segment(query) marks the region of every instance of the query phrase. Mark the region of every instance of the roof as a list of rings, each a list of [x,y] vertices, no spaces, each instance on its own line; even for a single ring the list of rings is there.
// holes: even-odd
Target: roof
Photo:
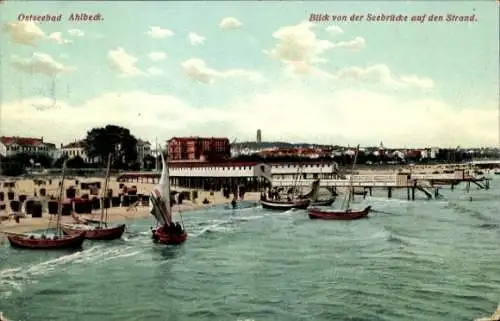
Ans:
[[[138,139],[137,142],[138,145],[150,145],[152,144],[148,141],[142,140],[143,139]]]
[[[195,136],[192,136],[188,137],[173,137],[166,142],[169,142],[173,140],[185,141],[196,140],[225,140],[229,141],[229,138],[225,137],[205,137]]]
[[[272,166],[280,165],[285,166],[289,165],[292,166],[297,165],[302,165],[306,166],[311,165],[330,164],[334,163],[332,161],[310,160],[309,159],[301,161],[274,161],[270,159],[259,161],[233,161],[233,160],[217,162],[204,162],[182,161],[168,162],[169,168],[176,168],[180,167],[184,168],[189,167],[235,167],[250,166],[254,166],[258,164],[266,164]]]
[[[43,137],[39,138],[24,137],[14,136],[0,136],[0,141],[5,145],[17,144],[23,146],[41,146],[44,144],[43,141]]]
[[[84,141],[81,140],[79,141],[72,142],[62,147],[63,149],[66,148],[83,148],[85,146]]]

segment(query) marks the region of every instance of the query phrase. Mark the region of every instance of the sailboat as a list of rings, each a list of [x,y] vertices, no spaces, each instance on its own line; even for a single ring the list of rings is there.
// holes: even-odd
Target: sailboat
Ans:
[[[310,219],[338,220],[353,220],[363,218],[369,214],[371,210],[371,206],[368,206],[363,209],[354,210],[350,208],[350,203],[352,198],[353,190],[353,174],[351,174],[349,181],[349,191],[347,194],[347,199],[344,199],[343,205],[345,205],[344,209],[336,210],[325,210],[314,207],[308,208],[308,215]],[[353,164],[352,171],[353,172],[356,164],[359,151],[359,146],[358,144],[356,151]]]
[[[161,153],[162,171],[160,180],[158,185],[156,185],[150,195],[150,211],[158,223],[156,228],[152,229],[152,237],[155,242],[168,245],[179,245],[185,242],[187,238],[187,234],[183,226],[181,227],[179,223],[174,224],[172,220],[172,207],[170,197],[170,186],[169,171],[164,158],[163,153]]]
[[[26,249],[80,249],[85,238],[85,232],[81,232],[70,235],[63,235],[61,226],[62,204],[66,164],[66,161],[63,165],[62,174],[62,178],[60,186],[58,204],[58,209],[56,225],[56,231],[54,236],[49,237],[43,234],[39,237],[35,237],[34,235],[25,234],[5,233],[12,247]]]
[[[86,239],[97,240],[113,240],[121,238],[127,225],[123,224],[113,227],[108,227],[108,220],[107,209],[103,203],[101,207],[101,215],[100,220],[81,220],[75,215],[73,217],[77,224],[67,224],[63,226],[62,231],[67,235],[77,234],[83,232]],[[103,195],[105,198],[107,192],[110,173],[111,154],[109,153]],[[95,224],[95,225],[88,224],[90,223]]]
[[[311,200],[309,198],[305,198],[295,197],[295,195],[290,196],[286,199],[268,199],[265,194],[261,195],[260,203],[264,209],[277,210],[281,211],[285,211],[293,209],[306,209],[311,204]],[[301,173],[302,166],[300,166],[298,170],[297,175],[294,180],[294,185],[292,189],[294,195],[297,189],[297,184],[299,177]]]

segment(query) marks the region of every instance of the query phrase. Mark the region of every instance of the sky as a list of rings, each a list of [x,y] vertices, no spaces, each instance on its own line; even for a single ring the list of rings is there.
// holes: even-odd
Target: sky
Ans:
[[[43,137],[47,141],[59,144],[82,139],[91,128],[111,124],[128,127],[137,138],[162,141],[174,136],[222,136],[238,141],[254,141],[257,129],[261,129],[264,141],[276,140],[346,145],[379,145],[399,147],[499,146],[499,4],[495,1],[386,1],[333,2],[321,1],[154,2],[82,1],[21,1],[5,0],[0,5],[0,73],[1,135]],[[476,15],[473,22],[428,21],[430,14],[467,16]],[[408,16],[407,22],[367,21],[368,15],[399,14]],[[61,21],[19,21],[23,16],[47,14],[54,16],[61,15]],[[83,14],[102,17],[100,21],[70,21],[71,14]],[[312,14],[328,15],[330,21],[309,21]],[[350,21],[352,14],[365,15],[362,21]],[[347,15],[347,21],[332,21],[332,16]],[[411,17],[425,15],[424,21],[411,21]]]

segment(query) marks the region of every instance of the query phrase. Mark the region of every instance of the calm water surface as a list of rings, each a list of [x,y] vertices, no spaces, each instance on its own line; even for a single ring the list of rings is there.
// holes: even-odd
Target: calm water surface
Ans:
[[[372,204],[375,209],[386,213],[373,213],[369,219],[347,222],[309,220],[304,211],[272,212],[256,208],[230,210],[220,207],[183,214],[190,237],[182,247],[172,248],[152,244],[150,237],[151,219],[130,221],[124,240],[102,243],[86,241],[83,252],[38,252],[13,250],[5,243],[0,246],[0,311],[13,320],[95,321],[170,320],[210,320],[219,321],[256,320],[290,321],[301,320],[381,320],[464,321],[492,314],[500,298],[499,231],[500,180],[494,179],[490,191],[480,191],[474,188],[468,195],[460,185],[455,191],[444,190],[444,200],[406,202],[406,192],[396,193],[390,201],[381,193],[365,200],[357,200],[355,205]]]

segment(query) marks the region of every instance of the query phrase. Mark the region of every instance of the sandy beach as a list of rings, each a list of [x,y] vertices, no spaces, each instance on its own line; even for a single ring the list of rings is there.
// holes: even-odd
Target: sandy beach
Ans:
[[[20,219],[19,224],[12,217],[6,220],[6,217],[12,214],[7,197],[7,191],[12,190],[15,194],[15,200],[20,195],[27,195],[28,199],[35,199],[40,200],[45,205],[50,196],[58,196],[58,188],[60,180],[56,179],[46,179],[44,184],[40,185],[36,185],[32,179],[12,180],[3,179],[0,190],[6,194],[5,199],[0,204],[5,204],[5,210],[0,210],[0,234],[4,232],[21,233],[37,230],[45,229],[49,226],[55,226],[56,216],[48,214],[46,205],[41,218],[32,218],[29,216]],[[216,192],[202,191],[198,190],[198,197],[193,200],[183,200],[182,204],[173,206],[174,221],[178,211],[182,213],[215,205],[228,204],[231,202],[231,198],[225,198],[221,192]],[[108,217],[110,222],[117,221],[125,221],[148,217],[152,217],[147,206],[139,205],[135,206],[125,207],[113,207],[108,209]],[[75,187],[77,196],[91,192],[80,188],[80,183],[93,182],[101,182],[101,190],[104,186],[104,178],[74,178],[65,180],[64,188]],[[126,183],[125,186],[130,188],[134,185],[137,189],[137,194],[142,194],[149,195],[152,189],[155,185],[152,183]],[[108,184],[108,188],[113,190],[113,195],[117,196],[120,189],[119,184],[114,177]],[[260,198],[260,193],[245,193],[244,201],[256,201]],[[101,214],[101,210],[94,210],[92,214],[79,215],[79,217],[88,218],[99,219]],[[72,223],[73,220],[71,216],[62,216],[63,223]],[[15,183],[15,187],[11,189],[3,186],[5,182]],[[172,187],[171,189],[179,192],[188,190],[189,189]],[[40,189],[46,189],[46,196],[40,196]],[[205,197],[211,204],[204,204],[202,203]],[[1,220],[2,216],[5,220]]]

